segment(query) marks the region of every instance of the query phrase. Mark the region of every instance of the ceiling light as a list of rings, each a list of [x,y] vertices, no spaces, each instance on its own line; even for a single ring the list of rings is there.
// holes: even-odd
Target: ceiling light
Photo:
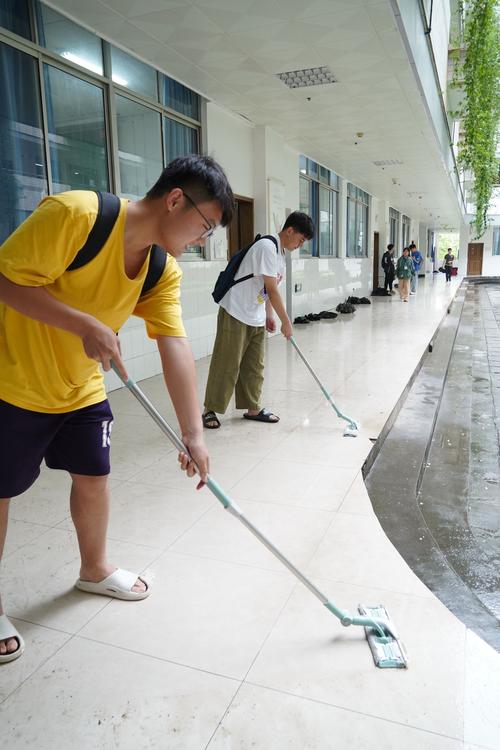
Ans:
[[[398,159],[394,160],[383,160],[375,161],[372,163],[376,166],[384,167],[385,166],[389,166],[402,165],[403,161],[402,161]]]
[[[327,66],[322,66],[313,68],[277,73],[276,76],[291,89],[295,88],[322,85],[328,84],[336,82],[334,77],[330,70]]]

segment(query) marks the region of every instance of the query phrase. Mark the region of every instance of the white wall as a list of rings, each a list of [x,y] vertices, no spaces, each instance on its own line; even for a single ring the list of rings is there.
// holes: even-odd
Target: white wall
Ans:
[[[490,226],[482,237],[478,239],[473,239],[473,231],[468,224],[462,224],[460,234],[460,247],[459,270],[460,275],[466,275],[467,271],[467,266],[468,244],[474,242],[483,243],[483,261],[482,276],[500,276],[500,255],[493,256],[493,235],[495,227],[500,227],[500,215],[494,215],[489,217],[491,221]]]

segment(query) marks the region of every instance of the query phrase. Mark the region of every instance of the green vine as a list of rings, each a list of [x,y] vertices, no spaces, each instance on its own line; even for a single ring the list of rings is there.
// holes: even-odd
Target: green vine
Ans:
[[[475,229],[477,239],[483,235],[488,225],[487,214],[494,184],[498,177],[498,160],[496,154],[500,121],[500,29],[497,0],[461,0],[458,11],[464,13],[464,32],[463,41],[465,53],[455,68],[454,82],[464,89],[464,98],[456,115],[461,121],[462,136],[459,145],[459,164],[465,170],[471,171],[474,177],[474,191],[476,214],[472,224]]]

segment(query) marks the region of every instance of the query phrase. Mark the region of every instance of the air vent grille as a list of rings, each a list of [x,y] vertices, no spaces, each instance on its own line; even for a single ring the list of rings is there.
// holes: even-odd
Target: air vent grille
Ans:
[[[303,87],[308,87],[335,83],[336,81],[328,66],[323,66],[306,69],[277,73],[276,76],[291,89]]]

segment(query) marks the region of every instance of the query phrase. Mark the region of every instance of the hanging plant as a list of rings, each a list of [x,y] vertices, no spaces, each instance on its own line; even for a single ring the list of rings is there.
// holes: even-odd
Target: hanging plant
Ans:
[[[494,184],[498,175],[498,160],[496,153],[500,123],[500,27],[497,0],[470,0],[459,4],[459,13],[463,13],[465,8],[463,43],[465,50],[455,67],[454,82],[464,90],[464,98],[454,116],[461,120],[461,138],[459,144],[459,163],[463,169],[472,172],[474,179],[473,189],[476,207],[476,212],[473,224],[477,239],[483,235],[488,225],[487,214]]]

